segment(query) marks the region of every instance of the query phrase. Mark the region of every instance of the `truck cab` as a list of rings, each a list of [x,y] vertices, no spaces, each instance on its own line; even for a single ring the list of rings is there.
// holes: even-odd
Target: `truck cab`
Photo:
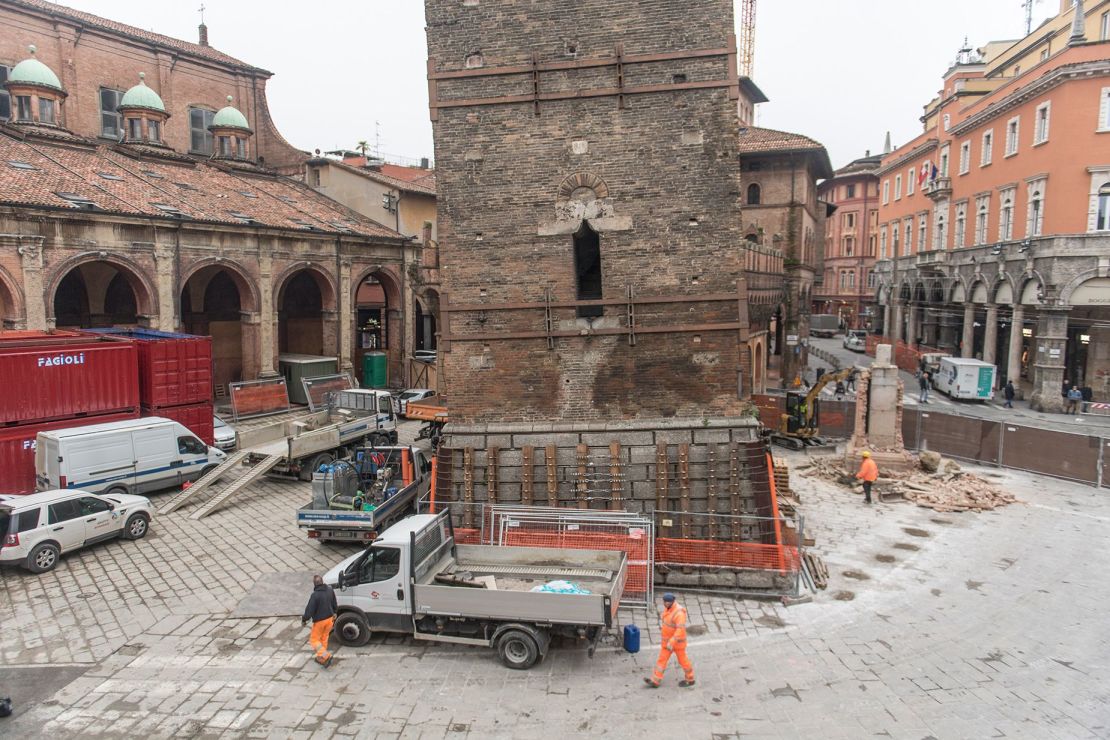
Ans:
[[[397,424],[392,395],[384,391],[368,389],[349,389],[334,392],[331,397],[330,407],[333,413],[341,415],[372,419],[375,427],[367,434],[379,444],[395,444],[397,440]]]

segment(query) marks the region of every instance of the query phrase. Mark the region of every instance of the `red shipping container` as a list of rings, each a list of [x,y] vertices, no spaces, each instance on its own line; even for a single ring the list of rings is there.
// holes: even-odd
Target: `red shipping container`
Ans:
[[[35,446],[37,434],[41,432],[120,421],[138,418],[138,411],[127,413],[106,415],[65,420],[0,429],[0,493],[6,494],[17,493],[31,493],[35,491]]]
[[[138,349],[140,400],[143,407],[160,408],[213,401],[212,376],[212,338],[145,329],[107,328],[87,330],[99,334],[127,339],[135,343]]]
[[[0,332],[0,427],[97,416],[105,414],[127,412],[136,414],[140,408],[137,353],[136,345],[125,341],[96,338],[73,332],[15,332]]]
[[[206,444],[210,446],[214,444],[214,411],[212,402],[203,403],[154,409],[144,407],[142,411],[142,417],[159,417],[169,419],[180,423],[191,431]]]

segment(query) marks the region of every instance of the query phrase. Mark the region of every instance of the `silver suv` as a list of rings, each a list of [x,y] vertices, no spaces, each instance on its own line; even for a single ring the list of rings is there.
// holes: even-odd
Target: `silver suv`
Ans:
[[[22,496],[0,496],[0,565],[21,565],[36,574],[52,570],[57,564],[61,554],[112,538],[140,539],[147,534],[152,514],[151,502],[146,497],[122,494],[98,495],[79,490],[53,490]]]

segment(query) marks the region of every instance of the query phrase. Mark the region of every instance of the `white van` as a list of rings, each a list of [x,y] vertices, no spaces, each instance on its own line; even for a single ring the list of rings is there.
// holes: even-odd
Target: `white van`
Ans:
[[[195,480],[227,458],[225,453],[204,443],[180,423],[159,417],[138,419],[38,433],[36,445],[36,481],[38,490],[72,489],[113,494],[132,494],[180,486],[185,482]]]
[[[940,361],[939,371],[933,376],[933,383],[937,389],[954,399],[990,400],[993,396],[996,369],[994,365],[975,359],[948,357],[942,357]]]

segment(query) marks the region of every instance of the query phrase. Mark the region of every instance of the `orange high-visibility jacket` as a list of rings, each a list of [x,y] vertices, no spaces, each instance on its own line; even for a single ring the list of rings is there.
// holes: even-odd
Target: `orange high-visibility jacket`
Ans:
[[[856,477],[862,480],[872,482],[876,481],[879,475],[877,464],[872,458],[865,458],[862,463]]]
[[[661,618],[661,634],[664,646],[668,644],[672,639],[677,643],[686,643],[686,631],[687,613],[684,607],[675,602],[671,606],[665,609]]]

